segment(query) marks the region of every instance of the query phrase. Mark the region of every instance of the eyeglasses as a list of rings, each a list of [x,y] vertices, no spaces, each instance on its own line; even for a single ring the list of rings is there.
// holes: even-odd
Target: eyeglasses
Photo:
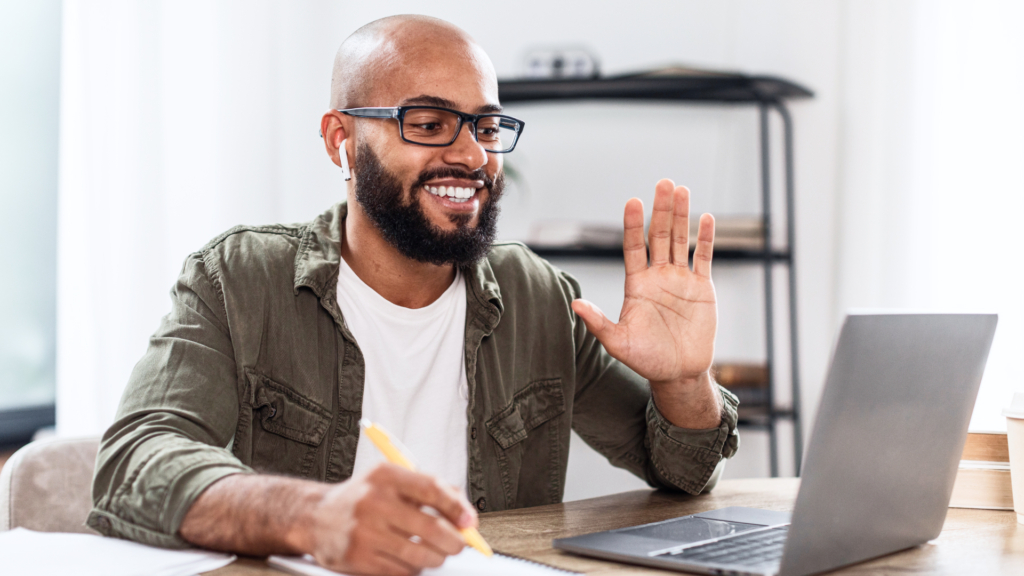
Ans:
[[[470,123],[475,141],[481,143],[487,152],[498,153],[507,153],[513,150],[524,127],[524,122],[509,116],[498,114],[470,114],[446,108],[430,106],[401,106],[397,107],[370,107],[343,109],[337,111],[355,117],[368,118],[395,119],[399,121],[400,135],[403,140],[413,144],[436,147],[448,146],[454,143],[460,133],[464,123]]]

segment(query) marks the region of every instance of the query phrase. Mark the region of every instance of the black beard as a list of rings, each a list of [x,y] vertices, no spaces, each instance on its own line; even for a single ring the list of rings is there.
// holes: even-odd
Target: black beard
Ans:
[[[438,265],[453,264],[461,268],[470,266],[486,255],[495,238],[499,210],[498,201],[504,189],[504,177],[500,173],[492,180],[481,169],[471,172],[454,168],[443,168],[425,171],[409,189],[409,203],[403,203],[404,189],[398,177],[386,169],[367,144],[361,143],[357,148],[355,163],[355,195],[358,202],[385,239],[405,256],[416,261]],[[476,227],[469,227],[471,216],[464,214],[450,215],[449,219],[457,227],[450,231],[441,230],[428,220],[420,205],[418,192],[426,182],[438,178],[456,178],[483,181],[488,193],[487,200],[481,208]]]

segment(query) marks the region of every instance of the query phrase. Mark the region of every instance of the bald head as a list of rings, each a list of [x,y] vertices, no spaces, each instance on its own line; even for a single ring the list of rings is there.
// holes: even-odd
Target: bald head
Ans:
[[[452,24],[436,18],[418,15],[398,15],[377,20],[360,28],[343,42],[336,55],[333,68],[330,106],[334,109],[369,106],[394,106],[396,102],[388,100],[402,91],[403,85],[416,84],[423,89],[457,79],[463,82],[479,82],[486,91],[493,91],[496,99],[497,82],[493,66],[485,53],[467,33]]]

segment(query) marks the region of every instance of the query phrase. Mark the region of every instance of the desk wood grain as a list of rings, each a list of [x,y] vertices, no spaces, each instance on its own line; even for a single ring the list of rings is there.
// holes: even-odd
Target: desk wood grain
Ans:
[[[551,539],[642,524],[729,506],[744,506],[778,510],[791,510],[800,481],[794,479],[723,480],[712,493],[694,497],[648,490],[643,490],[549,506],[482,514],[480,531],[494,549],[565,569],[601,576],[667,575],[677,573],[614,563],[572,555],[551,548]],[[1024,574],[1024,528],[1019,529],[1014,512],[962,509],[949,509],[942,534],[934,541],[906,551],[846,568],[833,573],[864,575],[913,574],[978,574],[995,575]],[[246,558],[208,574],[212,576],[230,576],[281,575],[259,559]]]

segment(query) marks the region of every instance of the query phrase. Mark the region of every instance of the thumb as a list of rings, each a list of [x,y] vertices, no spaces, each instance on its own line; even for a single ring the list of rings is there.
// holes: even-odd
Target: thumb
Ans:
[[[590,332],[607,348],[608,344],[607,339],[610,338],[614,330],[615,326],[595,304],[583,299],[576,299],[571,303],[572,308],[582,319]]]

